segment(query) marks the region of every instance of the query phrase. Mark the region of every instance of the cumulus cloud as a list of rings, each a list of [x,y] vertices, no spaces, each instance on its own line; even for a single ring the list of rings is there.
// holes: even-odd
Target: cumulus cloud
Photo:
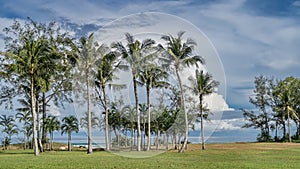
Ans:
[[[298,69],[300,65],[299,57],[300,31],[300,24],[298,20],[299,16],[299,1],[295,1],[287,3],[282,1],[270,2],[271,3],[285,3],[282,7],[282,11],[274,11],[270,8],[266,8],[268,2],[242,0],[216,1],[201,1],[201,3],[194,1],[154,1],[150,2],[142,1],[132,3],[128,1],[69,1],[52,1],[44,2],[33,0],[24,2],[19,0],[12,2],[8,1],[4,2],[1,9],[3,16],[7,15],[7,18],[1,18],[0,28],[9,25],[13,20],[8,18],[14,18],[30,16],[34,19],[43,20],[53,20],[67,22],[74,25],[73,30],[78,31],[82,26],[82,30],[95,31],[101,26],[109,22],[113,19],[137,12],[154,11],[164,12],[176,15],[188,20],[203,31],[208,36],[215,46],[219,54],[226,73],[227,83],[227,96],[229,104],[234,107],[244,106],[249,107],[248,98],[251,94],[251,89],[253,82],[254,76],[261,74],[269,75],[273,75],[279,78],[290,75],[296,76],[300,76]],[[1,37],[0,44],[0,49],[3,48],[3,40]],[[261,11],[257,6],[263,6],[265,11]],[[214,63],[213,60],[207,63]],[[245,85],[247,89],[243,88]]]

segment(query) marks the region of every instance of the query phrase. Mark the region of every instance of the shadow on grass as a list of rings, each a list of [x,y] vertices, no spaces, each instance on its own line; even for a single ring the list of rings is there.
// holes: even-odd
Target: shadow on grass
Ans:
[[[1,150],[0,153],[0,155],[6,155],[4,154],[10,155],[25,154],[35,154],[32,152],[27,151],[13,150]]]

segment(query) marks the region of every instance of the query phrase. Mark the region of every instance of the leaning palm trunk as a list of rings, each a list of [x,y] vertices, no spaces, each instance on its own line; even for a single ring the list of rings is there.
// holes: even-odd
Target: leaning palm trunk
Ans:
[[[181,107],[184,113],[185,129],[184,141],[182,146],[180,150],[179,148],[179,152],[181,153],[184,152],[185,149],[187,145],[188,137],[188,129],[189,131],[188,124],[188,116],[186,111],[185,110],[185,105],[184,96],[181,80],[179,75],[179,71],[177,66],[175,69],[176,69],[176,75],[179,83],[181,94]]]
[[[34,151],[34,155],[37,156],[39,155],[38,146],[37,138],[36,123],[36,106],[35,102],[34,85],[34,77],[32,73],[31,76],[31,104],[32,102],[31,107],[32,114],[33,130],[33,138],[34,146],[33,144]]]

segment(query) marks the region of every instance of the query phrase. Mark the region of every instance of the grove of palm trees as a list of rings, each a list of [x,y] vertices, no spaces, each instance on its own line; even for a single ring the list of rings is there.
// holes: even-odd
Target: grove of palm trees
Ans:
[[[209,119],[210,110],[205,101],[205,97],[216,92],[220,83],[208,72],[203,68],[205,64],[205,56],[198,56],[194,50],[197,44],[193,39],[185,36],[184,30],[174,35],[170,34],[162,35],[159,43],[148,37],[144,39],[135,37],[132,33],[124,32],[124,40],[120,39],[110,44],[106,44],[95,40],[93,32],[78,39],[72,37],[69,33],[53,22],[44,24],[28,19],[26,23],[16,22],[4,29],[5,37],[5,51],[1,51],[0,78],[1,82],[0,95],[0,104],[13,112],[13,115],[1,114],[0,119],[3,134],[2,145],[4,150],[9,149],[13,142],[12,137],[22,133],[22,144],[24,149],[33,149],[34,155],[37,156],[47,150],[52,151],[55,138],[53,132],[58,132],[62,135],[66,135],[68,150],[72,151],[72,134],[77,133],[81,130],[86,130],[87,153],[91,154],[98,143],[92,133],[99,132],[104,132],[103,146],[105,150],[114,152],[125,151],[149,152],[173,149],[181,153],[186,150],[189,139],[189,133],[196,124],[200,124],[201,142],[201,149],[205,150],[205,125],[204,121]],[[300,99],[299,85],[300,80],[291,76],[281,81],[261,76],[255,78],[254,96],[249,100],[259,111],[250,111],[243,109],[245,119],[247,122],[244,127],[260,128],[261,132],[257,137],[257,141],[294,141],[299,140],[300,131],[299,112]],[[58,107],[66,112],[62,115],[53,116],[52,106]],[[295,123],[297,127],[294,136],[290,123]],[[181,72],[187,69],[193,71],[187,76]],[[128,79],[129,83],[120,83],[122,76]],[[70,105],[79,107],[76,111],[69,109]],[[276,135],[272,138],[271,131],[275,131]],[[282,137],[277,134],[281,129]],[[124,95],[125,89],[130,94]]]
[[[19,122],[15,121],[12,116],[1,115],[1,124],[4,128],[5,138],[2,145],[6,146],[11,143],[11,136],[19,132],[24,133],[24,149],[32,147],[36,156],[48,149],[53,151],[53,132],[58,131],[68,134],[68,149],[71,150],[71,139],[72,132],[79,132],[79,120],[82,127],[87,129],[87,154],[92,153],[93,149],[92,145],[93,141],[92,130],[96,128],[105,131],[105,150],[114,150],[129,149],[135,151],[147,151],[164,148],[169,149],[169,145],[181,152],[186,149],[190,127],[200,114],[202,124],[204,111],[209,112],[208,108],[204,108],[203,97],[215,91],[218,84],[209,73],[198,75],[198,69],[194,78],[192,74],[190,80],[194,79],[198,82],[196,86],[190,86],[183,84],[181,71],[190,67],[194,69],[204,64],[204,57],[199,56],[194,53],[195,41],[188,37],[184,37],[184,30],[175,35],[162,35],[161,40],[165,43],[157,43],[150,38],[142,39],[135,39],[134,35],[124,32],[126,42],[116,41],[111,44],[105,44],[95,41],[92,33],[85,37],[78,39],[71,37],[68,32],[61,30],[60,26],[53,22],[45,24],[36,22],[29,18],[25,24],[16,21],[10,26],[4,29],[5,35],[5,51],[1,51],[1,104],[12,110]],[[80,104],[84,111],[77,114],[63,117],[61,123],[58,116],[52,116],[50,102],[63,110],[67,104]],[[125,104],[122,90],[132,90],[125,84],[117,84],[115,80],[119,78],[122,72],[130,72],[133,86],[132,92],[134,96],[133,104]],[[189,99],[200,105],[192,110],[187,108],[185,102]],[[94,113],[93,106],[97,105],[97,109]],[[112,99],[112,91],[120,94],[115,94]],[[201,124],[202,134],[205,127]],[[81,103],[73,101],[79,99]],[[202,140],[204,146],[204,138]]]

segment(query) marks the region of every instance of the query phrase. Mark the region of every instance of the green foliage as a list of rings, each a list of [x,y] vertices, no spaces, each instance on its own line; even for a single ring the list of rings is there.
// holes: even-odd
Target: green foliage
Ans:
[[[258,141],[271,141],[270,130],[275,130],[275,134],[274,141],[292,141],[291,124],[291,120],[293,120],[297,127],[297,131],[293,138],[298,138],[300,131],[299,114],[300,110],[299,107],[300,103],[299,99],[300,95],[299,87],[300,89],[300,79],[292,77],[288,77],[283,80],[279,80],[275,81],[264,76],[260,76],[255,78],[255,91],[254,89],[255,97],[248,99],[252,104],[260,110],[258,112],[243,110],[245,119],[249,122],[244,125],[244,127],[250,127],[259,128],[261,131],[257,138]],[[281,139],[277,134],[277,130],[281,128],[283,130],[283,134]]]

